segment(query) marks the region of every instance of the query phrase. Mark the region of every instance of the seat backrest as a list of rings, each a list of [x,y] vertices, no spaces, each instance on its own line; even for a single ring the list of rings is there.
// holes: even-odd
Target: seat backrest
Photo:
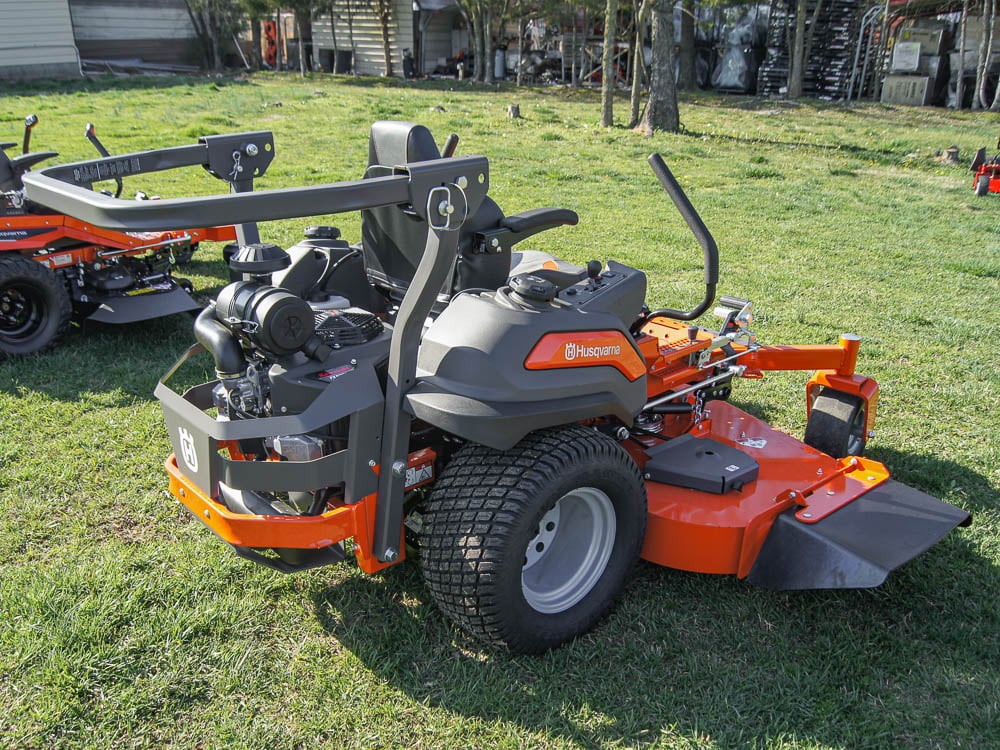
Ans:
[[[372,281],[397,296],[404,292],[412,280],[426,243],[427,226],[412,213],[398,206],[362,210],[362,243],[367,272]],[[486,196],[476,213],[467,219],[460,230],[459,251],[454,272],[442,293],[448,296],[460,290],[477,287],[496,289],[506,281],[510,267],[509,252],[478,254],[474,239],[475,232],[498,226],[504,215],[495,202]],[[424,126],[408,122],[380,121],[372,125],[369,147],[369,163],[365,178],[391,175],[394,166],[442,158],[431,132]]]
[[[23,186],[14,169],[11,161],[4,150],[0,150],[0,192],[20,189]]]

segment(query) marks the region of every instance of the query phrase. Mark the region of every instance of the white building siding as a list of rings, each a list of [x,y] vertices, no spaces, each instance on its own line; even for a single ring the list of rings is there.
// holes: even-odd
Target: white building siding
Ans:
[[[355,54],[354,68],[359,75],[384,76],[385,68],[381,27],[371,6],[352,0],[351,5],[353,16],[353,34]],[[412,2],[408,0],[394,0],[389,28],[390,52],[393,76],[402,77],[402,49],[414,49],[414,36]],[[333,0],[332,5],[335,16],[336,49],[342,52],[351,50],[351,36],[348,23],[348,0]],[[313,36],[314,50],[335,49],[329,14],[324,13],[313,19]]]
[[[28,78],[79,76],[80,71],[68,4],[68,0],[0,0],[0,77],[13,79]]]
[[[140,58],[148,62],[169,63],[200,63],[194,29],[183,0],[69,0],[75,37],[82,57],[90,59]]]
[[[71,13],[77,40],[170,39],[188,39],[195,36],[184,2],[128,0],[70,0]]]

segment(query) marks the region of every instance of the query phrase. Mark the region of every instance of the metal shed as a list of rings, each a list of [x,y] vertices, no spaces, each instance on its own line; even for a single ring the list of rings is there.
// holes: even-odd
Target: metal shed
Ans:
[[[75,42],[68,0],[0,0],[0,79],[14,79],[79,77],[81,73],[78,51]]]

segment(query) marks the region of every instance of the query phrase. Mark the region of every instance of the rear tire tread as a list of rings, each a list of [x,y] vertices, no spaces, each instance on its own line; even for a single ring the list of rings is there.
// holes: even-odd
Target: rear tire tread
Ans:
[[[68,329],[72,318],[72,306],[69,293],[60,277],[47,267],[38,262],[17,254],[6,257],[0,256],[0,289],[15,281],[24,281],[35,284],[46,298],[45,322],[36,337],[7,341],[0,333],[0,359],[11,356],[21,356],[41,352],[54,348],[59,342]]]
[[[519,653],[538,653],[589,629],[609,611],[616,597],[612,595],[574,632],[564,636],[556,632],[524,633],[511,626],[511,605],[501,588],[501,572],[517,529],[533,500],[561,477],[565,467],[615,462],[629,474],[642,498],[641,529],[625,554],[629,559],[612,594],[618,593],[638,557],[645,530],[645,491],[639,470],[625,452],[610,438],[585,427],[573,426],[545,430],[530,434],[508,452],[470,443],[456,453],[436,483],[425,508],[420,544],[421,562],[425,581],[437,605],[461,628],[477,638]],[[607,583],[604,576],[588,596]],[[515,561],[519,572],[522,560]]]

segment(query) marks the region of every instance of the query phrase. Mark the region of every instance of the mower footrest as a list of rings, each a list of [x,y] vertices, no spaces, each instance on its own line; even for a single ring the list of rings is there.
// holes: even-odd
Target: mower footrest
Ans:
[[[821,521],[810,524],[795,519],[796,509],[790,509],[777,517],[748,576],[749,582],[762,587],[779,590],[852,588],[871,588],[883,583],[889,572],[924,552],[957,526],[970,524],[970,514],[922,492],[892,480],[887,480]]]

